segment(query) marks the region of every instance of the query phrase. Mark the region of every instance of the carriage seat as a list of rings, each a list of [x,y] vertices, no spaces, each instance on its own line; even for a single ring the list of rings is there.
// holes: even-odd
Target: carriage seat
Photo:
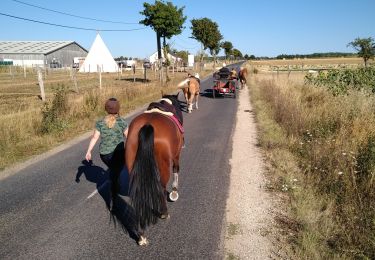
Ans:
[[[228,79],[230,75],[230,70],[226,67],[221,68],[218,72],[218,76],[219,74],[220,79]]]

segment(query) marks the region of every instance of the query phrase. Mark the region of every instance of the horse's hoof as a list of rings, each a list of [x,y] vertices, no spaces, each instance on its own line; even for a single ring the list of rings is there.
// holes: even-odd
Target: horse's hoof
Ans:
[[[171,216],[167,213],[168,214],[160,214],[159,218],[160,216],[160,219],[169,219],[170,217]]]
[[[138,243],[139,246],[147,246],[149,243],[146,237],[140,236],[140,237],[137,243]]]
[[[178,190],[174,190],[170,192],[169,195],[169,199],[174,202],[178,200],[179,196],[178,192],[176,191]]]

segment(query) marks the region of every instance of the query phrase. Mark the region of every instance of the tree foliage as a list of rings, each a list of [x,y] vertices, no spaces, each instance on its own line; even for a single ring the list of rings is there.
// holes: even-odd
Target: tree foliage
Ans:
[[[195,19],[191,20],[192,38],[197,40],[197,41],[201,42],[205,50],[209,49],[211,54],[215,57],[219,53],[221,46],[220,41],[221,41],[223,37],[220,32],[218,26],[216,22],[214,22],[208,18],[204,18],[200,19]]]
[[[358,56],[362,57],[364,61],[366,68],[368,60],[374,58],[375,54],[375,46],[374,39],[370,37],[368,38],[357,38],[353,41],[348,44],[348,46],[350,46],[354,48],[354,49],[358,51]]]
[[[184,22],[185,22],[187,17],[183,15],[183,11],[184,7],[179,8],[173,5],[173,3],[160,1],[156,0],[154,4],[144,3],[144,10],[140,14],[144,15],[145,19],[141,20],[139,23],[149,26],[155,31],[159,33],[161,37],[169,39],[174,35],[179,35],[182,31]]]
[[[276,56],[276,59],[294,59],[313,58],[326,58],[345,57],[355,57],[356,55],[357,54],[353,53],[335,52],[328,52],[324,53],[320,53],[304,54],[283,54]]]
[[[232,53],[233,45],[232,43],[228,41],[223,41],[225,42],[222,42],[221,46],[224,50],[226,58],[228,58]]]
[[[183,50],[180,51],[174,50],[174,54],[178,57],[182,59],[183,59],[183,60],[186,64],[188,61],[188,55],[191,54],[187,51]]]
[[[167,82],[169,79],[167,66],[169,66],[170,62],[168,59],[168,55],[169,47],[166,43],[166,39],[170,39],[172,36],[180,34],[182,31],[184,22],[185,22],[187,17],[183,15],[183,11],[184,7],[179,8],[176,6],[174,6],[172,2],[167,2],[156,0],[154,4],[144,3],[144,10],[140,14],[144,15],[145,19],[141,20],[139,23],[149,26],[157,33],[158,49],[158,53],[161,53],[160,38],[163,38],[163,50],[165,59],[164,63],[166,67],[166,74]]]
[[[237,50],[239,49],[234,48],[232,51],[232,53],[235,59],[239,58],[243,58],[243,56],[241,52],[242,51]]]

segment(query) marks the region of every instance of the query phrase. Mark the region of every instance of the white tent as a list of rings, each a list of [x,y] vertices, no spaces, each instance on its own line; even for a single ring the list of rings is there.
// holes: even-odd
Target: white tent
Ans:
[[[84,62],[80,68],[78,72],[98,72],[99,70],[103,72],[118,72],[119,68],[105,44],[98,33]]]

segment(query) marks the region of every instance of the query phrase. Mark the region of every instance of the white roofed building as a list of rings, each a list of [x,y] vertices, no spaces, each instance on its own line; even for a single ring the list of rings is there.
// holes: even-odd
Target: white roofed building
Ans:
[[[51,64],[57,64],[61,67],[72,67],[74,57],[85,57],[87,54],[87,50],[82,47],[74,41],[0,41],[0,60],[12,61],[14,66],[29,66],[27,67],[35,66],[50,67]]]
[[[179,61],[182,61],[182,59],[178,57],[173,56],[172,54],[168,53],[167,55],[169,60],[172,64]],[[157,51],[149,57],[149,60],[151,64],[155,63],[158,59],[158,53]],[[164,57],[164,53],[163,51],[161,52],[162,56],[162,60],[164,63],[165,59]]]

